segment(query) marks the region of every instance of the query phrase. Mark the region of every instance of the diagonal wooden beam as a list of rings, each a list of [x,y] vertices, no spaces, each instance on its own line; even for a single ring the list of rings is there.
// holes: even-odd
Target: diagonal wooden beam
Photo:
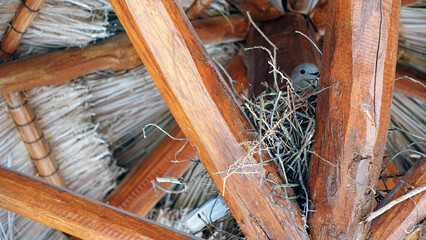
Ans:
[[[22,59],[6,63],[0,64],[0,87],[4,93],[26,90],[33,88],[47,85],[64,83],[84,74],[102,69],[111,68],[120,70],[124,70],[134,68],[142,63],[126,34],[122,33],[99,43],[93,44],[83,49],[79,48],[73,48],[54,52],[43,55]],[[249,25],[246,19],[241,15],[232,15],[225,17],[217,17],[192,21],[192,24],[204,44],[214,44],[234,41],[243,40],[247,34]]]
[[[231,96],[214,64],[199,42],[194,36],[195,34],[183,12],[178,6],[175,1],[161,0],[146,1],[142,0],[111,0],[112,5],[143,62],[147,68],[183,132],[197,151],[204,165],[221,193],[239,225],[248,238],[265,239],[269,238],[278,239],[304,239],[308,238],[303,226],[299,211],[295,202],[286,201],[282,199],[277,199],[287,211],[281,209],[271,201],[270,196],[273,185],[269,182],[263,182],[259,188],[259,173],[241,174],[237,173],[230,175],[215,173],[229,168],[234,164],[239,165],[242,160],[246,164],[256,164],[249,171],[265,171],[267,177],[277,182],[281,181],[270,164],[258,165],[256,161],[242,144],[252,140],[256,137],[250,125]]]
[[[55,187],[45,182],[41,182],[32,178],[21,175],[11,170],[0,168],[0,207],[49,226],[69,234],[77,236],[83,239],[193,239],[194,237],[179,231],[168,228],[155,223],[149,220],[132,215],[98,202],[88,200],[83,197],[62,188]]]
[[[244,14],[248,11],[253,19],[261,21],[266,21],[274,19],[279,17],[284,14],[284,9],[283,4],[281,0],[228,0],[228,2],[234,5]]]
[[[360,225],[361,220],[372,211],[374,191],[380,171],[388,128],[396,57],[400,0],[367,1],[363,0],[334,0],[329,2],[327,20],[321,73],[320,88],[334,86],[318,95],[317,124],[314,149],[318,156],[313,156],[309,170],[308,183],[312,200],[317,211],[312,213],[309,223],[313,239],[337,238],[352,239],[364,239],[370,225]]]
[[[394,207],[388,210],[382,215],[374,219],[372,223],[370,239],[404,239],[409,231],[419,222],[423,220],[426,216],[426,192],[422,192],[400,203]],[[418,160],[396,185],[383,201],[379,204],[378,209],[382,208],[392,201],[404,195],[406,191],[411,191],[416,188],[421,187],[426,185],[426,159],[424,158]]]
[[[166,193],[158,189],[156,197],[151,181],[160,176],[164,176],[181,177],[190,167],[192,162],[188,160],[177,163],[173,163],[175,153],[179,152],[177,160],[193,159],[197,158],[196,153],[189,143],[181,150],[184,143],[181,141],[174,140],[166,136],[142,161],[121,183],[108,197],[106,201],[111,205],[144,217]],[[227,67],[227,71],[232,79],[246,86],[247,84],[247,72],[240,55],[237,55]],[[175,138],[186,138],[180,129],[177,125],[169,134]],[[241,84],[235,84],[235,88],[237,92],[242,92]],[[167,183],[161,186],[168,188],[173,184]]]

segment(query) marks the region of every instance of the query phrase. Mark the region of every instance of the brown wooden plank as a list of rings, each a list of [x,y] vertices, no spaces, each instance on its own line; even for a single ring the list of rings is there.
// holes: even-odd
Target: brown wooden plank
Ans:
[[[317,211],[312,213],[309,223],[313,239],[339,238],[346,239],[364,239],[370,225],[360,225],[361,219],[372,211],[374,191],[380,171],[388,127],[396,57],[400,0],[369,1],[361,0],[330,0],[328,9],[321,75],[320,88],[336,85],[318,95],[317,126],[314,149],[321,158],[314,155],[309,169],[308,184],[312,200]]]
[[[0,168],[0,207],[36,221],[69,234],[77,236],[83,239],[189,239],[194,238],[187,234],[156,224],[149,220],[132,215],[98,202],[88,200],[67,190],[53,186],[19,174],[11,170]]]
[[[258,162],[247,154],[247,150],[240,144],[254,139],[255,135],[251,127],[231,97],[229,91],[208,55],[194,36],[195,34],[183,12],[174,1],[162,0],[147,1],[139,0],[113,0],[111,4],[127,32],[139,55],[150,73],[183,132],[197,151],[204,165],[221,193],[226,189],[224,198],[239,225],[248,238],[265,239],[269,238],[278,239],[307,239],[295,201],[287,205],[284,200],[278,199],[288,211],[284,211],[272,203],[269,196],[273,185],[266,181],[259,188],[259,174],[234,174],[229,176],[225,182],[226,173],[222,174],[215,174],[244,159],[246,164],[254,164]],[[261,170],[268,173],[268,177],[276,181],[280,181],[272,166],[266,164],[262,166],[255,166],[250,171]]]
[[[111,68],[121,70],[130,69],[142,64],[140,59],[127,36],[124,33],[108,39],[99,43],[93,44],[83,49],[78,47],[54,52],[42,55],[18,60],[6,63],[0,65],[0,88],[5,92],[12,92],[25,90],[46,85],[57,84],[63,83],[87,73],[102,69]],[[203,43],[208,44],[221,43],[241,40],[244,39],[248,31],[248,22],[242,15],[232,15],[227,17],[217,17],[206,19],[191,21],[194,27]]]
[[[227,1],[234,5],[244,14],[248,11],[253,19],[261,21],[266,21],[274,19],[279,17],[283,15],[284,11],[283,4],[281,0],[229,0]]]
[[[184,142],[165,137],[143,160],[123,181],[108,197],[106,201],[111,205],[136,214],[141,216],[145,216],[165,194],[162,190],[157,191],[158,197],[156,197],[151,181],[155,180],[159,176],[166,176],[179,177],[183,175],[191,165],[192,161],[185,161],[178,163],[173,163],[175,153],[180,150]],[[233,80],[237,81],[245,86],[247,85],[247,72],[240,55],[237,55],[227,67],[227,71]],[[189,143],[179,153],[177,160],[191,159],[195,159],[197,155]],[[169,134],[176,138],[186,138],[180,129],[177,125]],[[242,92],[241,85],[236,84],[235,88],[237,92]],[[168,188],[173,184],[166,183],[161,186]]]
[[[201,15],[210,3],[214,1],[212,0],[194,0],[193,4],[187,9],[186,13],[188,18],[192,20],[197,18],[201,16]]]
[[[294,32],[299,30],[315,42],[315,32],[311,23],[300,14],[289,13],[275,20],[261,23],[259,27],[262,31],[278,49],[276,59],[278,68],[289,76],[295,67],[303,63],[313,63],[320,66],[320,54],[310,42],[303,36]],[[253,87],[253,92],[256,96],[265,90],[263,82],[267,82],[270,87],[274,87],[274,79],[273,74],[269,73],[272,69],[267,61],[271,61],[270,55],[264,49],[253,49],[247,51],[248,65],[248,81]],[[267,48],[272,54],[273,48],[261,34],[256,29],[252,28],[249,32],[247,40],[247,47],[252,47],[261,46]],[[287,81],[280,81],[281,86],[285,85]]]
[[[370,239],[404,239],[407,235],[407,234],[415,225],[426,217],[426,192],[417,194],[413,197],[402,202],[387,211],[382,215],[374,219],[372,223]],[[377,208],[382,208],[392,201],[402,196],[415,188],[426,185],[426,159],[424,158],[418,160],[397,184],[387,196],[380,204]]]
[[[424,86],[407,78],[403,78],[395,81],[394,85],[394,89],[407,95],[413,97],[426,101],[426,86],[426,73],[421,72],[407,66],[401,64],[397,64],[395,77],[397,78],[403,76],[407,76],[421,82]]]

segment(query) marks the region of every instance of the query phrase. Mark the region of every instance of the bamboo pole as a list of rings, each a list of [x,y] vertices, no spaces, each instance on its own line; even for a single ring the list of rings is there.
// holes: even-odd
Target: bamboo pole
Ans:
[[[43,55],[22,59],[6,63],[0,64],[0,87],[3,92],[13,92],[26,90],[47,85],[64,83],[84,74],[102,69],[111,68],[119,70],[127,70],[143,64],[125,33],[107,39],[99,43],[93,44],[83,49],[78,47],[54,52]],[[247,34],[248,30],[248,22],[242,15],[231,15],[226,17],[216,17],[200,20],[196,20],[191,22],[203,43],[208,44],[220,43],[243,40]]]
[[[380,171],[388,128],[396,57],[400,1],[396,0],[366,1],[362,0],[335,0],[329,2],[322,64],[320,89],[337,84],[318,95],[317,124],[314,149],[318,156],[313,156],[309,170],[308,183],[311,198],[317,211],[312,213],[309,223],[313,239],[337,238],[352,239],[364,239],[368,232],[369,224],[359,225],[363,218],[372,211],[374,191]]]
[[[191,6],[186,10],[186,14],[189,19],[191,20],[196,19],[201,16],[201,15],[205,10],[209,4],[213,2],[213,0],[195,0]]]
[[[151,183],[157,176],[166,176],[181,177],[190,167],[192,162],[188,160],[177,163],[173,163],[175,153],[179,151],[178,159],[195,159],[197,155],[193,148],[188,144],[181,150],[180,150],[184,143],[167,137],[159,143],[123,181],[108,197],[106,201],[111,205],[136,214],[141,216],[145,216],[165,194],[162,190],[157,191],[157,197]],[[247,71],[243,63],[241,56],[237,55],[230,63],[227,67],[227,71],[232,79],[247,86]],[[177,125],[169,134],[175,138],[186,138],[180,129]],[[237,84],[235,86],[236,91],[242,93],[241,85]],[[166,188],[170,187],[173,184],[167,183],[161,185]]]
[[[58,167],[52,155],[51,150],[37,122],[36,117],[29,105],[22,92],[11,92],[4,95],[8,107],[25,144],[31,158],[41,178],[59,186],[65,187],[64,181],[58,172]],[[4,60],[8,60],[19,45],[22,38],[45,0],[24,0],[21,4],[12,21],[11,25],[6,31],[0,45],[0,57]]]
[[[230,175],[216,173],[244,161],[245,164],[255,164],[251,171],[264,171],[267,177],[273,181],[281,182],[274,169],[270,164],[260,165],[241,144],[252,140],[256,137],[251,127],[231,97],[213,63],[194,35],[194,31],[191,27],[183,12],[174,1],[113,0],[111,3],[138,53],[147,68],[183,132],[197,151],[201,160],[221,193],[239,225],[248,238],[265,239],[269,238],[278,239],[304,239],[309,238],[304,230],[299,211],[295,202],[277,199],[278,203],[283,205],[284,211],[271,201],[270,196],[273,184],[264,181],[259,188],[259,174],[241,174],[237,173]]]
[[[36,117],[29,105],[28,101],[21,92],[7,94],[6,103],[10,113],[16,124],[16,126],[20,133],[33,162],[41,178],[44,180],[59,186],[65,187],[63,180],[58,173],[58,167],[51,153],[51,151],[46,140],[43,135],[43,133],[36,121]]]
[[[426,217],[426,192],[422,192],[404,201],[389,209],[382,215],[374,219],[372,223],[370,239],[404,239],[409,231],[414,228],[415,225]],[[377,210],[379,210],[386,207],[386,205],[404,195],[405,193],[426,185],[426,159],[424,158],[418,160],[396,185],[383,201],[379,205]]]
[[[254,19],[260,21],[265,21],[272,20],[281,16],[284,14],[284,9],[283,4],[281,0],[229,0],[227,1],[236,6],[241,12],[246,14],[247,10]]]
[[[36,221],[69,234],[77,236],[83,239],[193,239],[194,237],[179,231],[168,228],[155,223],[149,220],[132,215],[98,202],[88,200],[63,188],[59,188],[44,182],[41,182],[32,178],[21,175],[11,170],[0,168],[0,207]]]
[[[0,57],[4,60],[8,60],[15,51],[19,45],[25,33],[28,29],[32,21],[37,14],[43,4],[44,4],[45,0],[23,0],[14,17],[9,28],[6,31],[1,42],[0,49]]]

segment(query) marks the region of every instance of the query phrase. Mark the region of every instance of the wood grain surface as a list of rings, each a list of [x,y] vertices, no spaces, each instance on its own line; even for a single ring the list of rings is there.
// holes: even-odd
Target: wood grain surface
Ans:
[[[313,239],[364,239],[370,226],[358,224],[372,211],[374,193],[381,166],[388,128],[396,58],[400,0],[373,1],[355,0],[348,1],[335,0],[329,2],[327,20],[321,74],[320,88],[334,86],[318,95],[317,125],[314,150],[321,158],[313,156],[309,170],[308,183],[311,198],[317,211],[312,213],[309,223]]]
[[[386,239],[393,240],[404,239],[417,223],[423,220],[426,216],[426,192],[422,192],[409,199],[397,204],[397,205],[387,211],[382,215],[376,218],[372,222],[370,239]],[[406,193],[418,187],[425,186],[426,184],[426,159],[424,158],[418,160],[396,185],[378,207],[381,208],[390,202],[402,196]]]
[[[256,136],[248,122],[231,96],[227,87],[208,55],[202,47],[182,9],[174,1],[162,0],[147,1],[139,0],[112,0],[111,3],[124,28],[182,130],[198,153],[203,163],[225,200],[239,225],[247,237],[251,239],[307,239],[308,237],[304,230],[299,211],[295,202],[277,199],[287,211],[281,209],[271,201],[270,196],[272,184],[264,181],[259,187],[260,174],[252,173],[241,174],[237,173],[231,175],[215,173],[229,168],[234,164],[239,166],[242,161],[246,164],[254,164],[252,168],[246,167],[245,171],[264,173],[269,178],[280,183],[278,175],[273,171],[273,166],[266,165],[258,165],[256,160],[248,154],[248,149],[240,144],[253,140]]]
[[[77,236],[83,239],[191,239],[195,238],[182,232],[175,231],[146,219],[135,216],[98,202],[88,200],[81,196],[70,192],[62,188],[55,187],[45,182],[41,182],[29,177],[21,175],[11,170],[0,168],[0,207],[36,221],[69,234]]]

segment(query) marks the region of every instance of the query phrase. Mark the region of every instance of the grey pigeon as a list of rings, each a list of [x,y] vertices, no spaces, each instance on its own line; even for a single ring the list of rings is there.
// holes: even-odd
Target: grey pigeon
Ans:
[[[315,80],[319,77],[319,71],[318,66],[312,63],[304,63],[299,65],[292,71],[291,77],[292,83],[293,81],[293,86],[296,91],[305,90],[306,90],[308,86],[312,85],[314,87],[318,86]]]

